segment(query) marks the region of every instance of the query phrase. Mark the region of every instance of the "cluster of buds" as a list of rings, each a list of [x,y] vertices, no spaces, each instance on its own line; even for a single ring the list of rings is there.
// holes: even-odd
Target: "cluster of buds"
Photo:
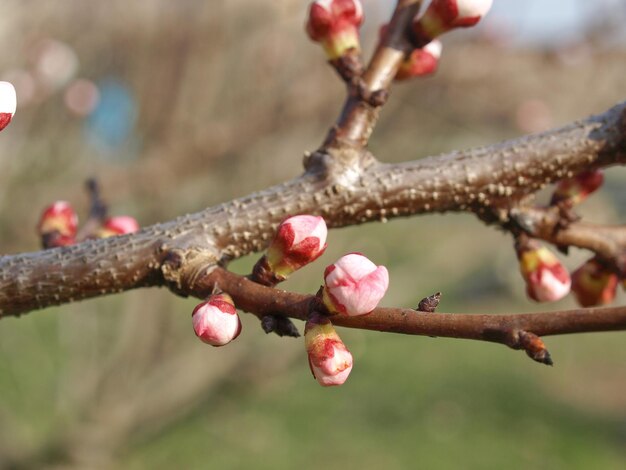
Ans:
[[[104,238],[112,236],[133,233],[139,230],[139,224],[135,219],[129,216],[108,217],[104,222],[95,221],[95,228],[91,227],[90,222],[84,225],[90,227],[78,235],[78,217],[75,211],[67,201],[57,201],[44,209],[37,227],[37,232],[41,238],[43,249],[73,245],[78,241],[90,238]]]
[[[476,24],[484,17],[491,7],[493,0],[433,0],[425,12],[412,26],[418,42],[425,44],[431,41],[438,36],[453,29],[458,28],[470,27]]]
[[[4,81],[0,81],[0,131],[9,125],[15,113],[17,103],[16,92],[14,87],[11,83]]]
[[[538,302],[547,302],[560,300],[569,293],[571,285],[571,280],[568,272],[551,251],[534,240],[526,240],[522,241],[518,240],[516,247],[517,255],[519,260],[521,273],[526,283],[527,289],[527,295],[532,299]]]
[[[609,270],[596,258],[592,258],[579,267],[572,275],[572,290],[579,304],[584,307],[588,307],[609,304],[614,300],[618,283],[618,276],[613,272]]]
[[[558,183],[552,196],[551,203],[553,205],[565,203],[570,206],[576,205],[584,201],[587,197],[598,189],[602,185],[604,178],[603,174],[601,170],[589,170],[580,173],[572,178],[562,180]]]
[[[395,76],[395,80],[405,80],[410,78],[430,75],[436,72],[441,54],[442,50],[442,44],[439,40],[435,39],[422,48],[414,49],[410,55],[402,62]]]
[[[72,245],[76,242],[76,237],[78,226],[78,216],[70,204],[65,201],[57,201],[44,209],[37,227],[38,232],[41,238],[43,247],[48,248]]]
[[[223,346],[234,340],[241,333],[241,322],[235,308],[233,300],[228,294],[223,293],[219,294],[211,295],[208,299],[196,306],[192,313],[192,321],[195,334],[202,341],[215,347]]]
[[[313,313],[306,322],[305,329],[305,345],[311,372],[321,386],[331,386],[342,385],[348,377],[353,367],[353,360],[351,354],[336,332],[332,324],[328,318],[317,313]]]
[[[321,43],[327,56],[331,61],[343,56],[349,52],[358,54],[360,50],[359,28],[363,21],[363,10],[359,0],[317,0],[311,3],[305,30],[313,41]]]
[[[389,281],[388,270],[383,266],[377,266],[367,258],[359,253],[351,253],[342,257],[336,262],[325,269],[324,276],[323,301],[325,305],[331,313],[352,316],[364,315],[370,313],[378,304],[384,295],[388,287]]]

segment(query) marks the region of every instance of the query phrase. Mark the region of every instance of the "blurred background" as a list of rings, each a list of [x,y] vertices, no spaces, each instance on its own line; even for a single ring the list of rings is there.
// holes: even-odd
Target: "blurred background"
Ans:
[[[337,389],[323,389],[311,378],[302,341],[264,335],[256,319],[245,315],[243,336],[225,348],[212,349],[195,339],[189,319],[196,300],[176,298],[165,290],[149,289],[64,306],[0,321],[0,469],[324,468],[624,468],[626,461],[626,352],[624,332],[546,338],[556,366],[549,369],[499,345],[345,330],[338,331],[356,358],[349,382]],[[253,192],[299,174],[303,151],[317,148],[341,107],[344,89],[302,30],[307,2],[292,0],[170,1],[3,0],[0,18],[0,79],[15,83],[19,107],[13,123],[0,136],[0,253],[38,250],[35,227],[41,208],[57,199],[69,200],[84,216],[88,207],[83,181],[97,175],[114,215],[130,214],[146,226]],[[433,77],[396,86],[370,145],[383,162],[401,161],[484,144],[557,126],[605,110],[626,98],[625,6],[624,1],[542,0],[496,0],[492,12],[476,29],[447,34],[439,72]],[[471,216],[450,214],[401,220],[331,231],[328,250],[320,261],[293,276],[285,288],[313,293],[320,284],[322,268],[347,251],[361,251],[390,269],[391,288],[383,303],[389,306],[415,306],[420,298],[439,290],[444,293],[441,311],[507,313],[574,307],[571,297],[554,305],[537,306],[526,299],[510,238],[484,226]],[[626,222],[626,171],[611,169],[603,190],[580,208],[589,220],[605,224]],[[379,25],[386,21],[393,2],[367,0],[364,45],[370,52]],[[564,262],[573,269],[589,255],[575,250]],[[256,258],[250,257],[232,264],[235,271],[247,273]]]

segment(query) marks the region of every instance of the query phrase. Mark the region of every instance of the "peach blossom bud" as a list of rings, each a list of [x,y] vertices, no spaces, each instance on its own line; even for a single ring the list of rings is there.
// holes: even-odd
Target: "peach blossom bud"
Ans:
[[[421,18],[413,25],[415,33],[419,40],[427,42],[442,34],[449,30],[461,27],[471,27],[478,23],[483,16],[488,12],[492,4],[492,0],[433,0]]]
[[[326,247],[327,229],[325,222],[322,217],[307,215],[298,215],[287,219],[280,224],[274,238],[267,251],[267,259],[270,270],[277,275],[285,278],[295,271],[318,258],[324,251]]]
[[[603,174],[601,170],[591,170],[580,173],[572,178],[561,180],[557,185],[551,199],[551,204],[555,204],[563,201],[567,201],[573,205],[578,204],[585,200],[589,195],[595,191],[602,185],[604,178]]]
[[[137,232],[140,227],[137,221],[133,217],[127,216],[114,216],[116,217],[111,217],[106,220],[98,233],[99,237],[103,238]]]
[[[415,49],[407,59],[402,62],[395,78],[397,80],[405,80],[413,77],[430,75],[434,73],[437,69],[442,49],[442,45],[440,41],[436,39],[420,49]]]
[[[331,322],[321,315],[314,313],[305,324],[305,345],[307,352],[310,369],[318,383],[323,386],[331,386],[342,385],[347,379],[353,367],[353,360],[351,354],[336,332]]]
[[[323,300],[327,308],[332,312],[352,316],[368,314],[377,306],[387,290],[389,282],[388,271],[384,266],[377,266],[360,253],[351,253],[344,256],[333,264],[327,267],[324,273],[325,285],[323,291]]]
[[[15,113],[17,103],[15,87],[10,83],[5,81],[0,81],[0,131],[7,127],[11,121]]]
[[[538,302],[556,301],[562,298],[569,293],[571,285],[571,280],[568,272],[562,265],[554,254],[548,249],[531,240],[525,247],[517,247],[517,253],[520,264],[520,270],[527,286],[527,295],[532,299]]]
[[[192,314],[192,321],[195,334],[204,342],[213,346],[217,347],[225,345],[237,338],[241,331],[241,323],[236,311],[233,300],[228,294],[223,293],[212,295],[205,301],[196,306]]]
[[[74,244],[78,225],[78,218],[76,213],[69,203],[65,201],[57,201],[45,209],[42,214],[37,229],[39,234],[42,238],[43,244],[45,248],[49,248]]]
[[[572,290],[579,304],[584,307],[609,304],[614,300],[618,282],[618,278],[616,274],[606,269],[594,258],[587,261],[572,274]]]
[[[309,36],[313,41],[321,43],[330,61],[342,56],[350,49],[360,51],[360,45],[358,29],[363,21],[363,10],[359,0],[317,0],[311,3],[306,26],[306,30]]]

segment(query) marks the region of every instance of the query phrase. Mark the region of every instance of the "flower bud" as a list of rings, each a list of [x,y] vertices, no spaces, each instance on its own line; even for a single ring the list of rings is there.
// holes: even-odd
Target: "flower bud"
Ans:
[[[434,73],[437,69],[442,49],[442,45],[440,41],[435,39],[422,48],[414,50],[408,58],[402,62],[395,77],[396,80],[405,80],[414,77],[430,75]]]
[[[520,264],[520,270],[527,286],[527,295],[532,299],[538,302],[556,301],[562,298],[569,293],[571,285],[571,280],[568,272],[559,261],[555,255],[548,249],[531,240],[526,245],[517,247],[517,253]]]
[[[572,178],[561,180],[557,185],[551,199],[551,204],[555,204],[563,201],[567,201],[572,205],[578,204],[585,200],[589,195],[595,191],[602,185],[604,178],[603,174],[601,170],[591,170],[580,173]]]
[[[241,333],[241,323],[236,311],[233,300],[228,294],[223,293],[211,295],[207,300],[197,305],[192,314],[192,321],[195,334],[204,342],[213,346],[217,347],[225,345],[235,339]]]
[[[358,29],[363,21],[363,10],[359,0],[317,0],[311,3],[306,28],[308,35],[313,41],[321,43],[329,60],[337,59],[345,54],[348,50],[353,49],[358,52],[360,48],[359,33]]]
[[[137,221],[133,217],[127,216],[117,216],[115,217],[111,217],[106,220],[101,228],[98,232],[98,236],[101,238],[106,238],[112,236],[120,235],[137,232],[140,227]]]
[[[15,88],[11,83],[4,81],[0,81],[0,131],[7,127],[11,121],[15,113],[17,101]]]
[[[324,316],[314,313],[305,324],[305,345],[307,352],[310,369],[318,383],[323,386],[331,386],[342,385],[347,379],[352,369],[353,361],[351,354],[336,332],[331,322]]]
[[[78,225],[78,218],[74,210],[68,202],[64,201],[57,201],[44,209],[37,228],[39,234],[42,238],[44,248],[49,248],[74,244]]]
[[[603,267],[594,257],[579,267],[572,275],[572,290],[579,304],[584,307],[588,307],[608,304],[612,302],[615,298],[618,281],[617,275]]]
[[[322,217],[306,215],[299,215],[287,219],[280,224],[276,234],[267,251],[267,262],[272,273],[284,279],[297,270],[321,256],[326,247],[327,229],[325,222]]]
[[[336,262],[325,269],[324,276],[325,285],[323,289],[323,301],[330,312],[353,316],[368,314],[376,307],[384,295],[388,287],[389,281],[388,270],[383,266],[377,266],[360,253],[351,253],[342,257]]]
[[[478,23],[483,16],[488,12],[492,4],[492,0],[433,0],[421,18],[413,25],[415,34],[420,41],[425,42],[429,42],[436,37],[452,29],[463,27],[471,27]]]

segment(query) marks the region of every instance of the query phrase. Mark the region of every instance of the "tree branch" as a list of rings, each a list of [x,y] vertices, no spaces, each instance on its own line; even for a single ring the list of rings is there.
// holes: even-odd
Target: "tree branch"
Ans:
[[[290,215],[306,213],[324,216],[329,227],[339,227],[423,213],[455,211],[468,211],[478,214],[495,213],[506,223],[513,203],[548,184],[587,169],[626,163],[626,103],[621,103],[606,112],[555,130],[472,150],[451,153],[400,164],[379,164],[365,151],[358,152],[364,165],[345,166],[322,151],[307,156],[305,174],[283,184],[165,223],[147,227],[135,234],[87,241],[74,246],[38,252],[0,257],[0,317],[14,315],[49,306],[141,287],[166,285],[176,292],[186,294],[193,290],[196,281],[217,265],[264,248],[278,223]],[[566,238],[571,232],[563,231],[555,241],[591,246],[586,237]]]
[[[626,330],[626,307],[569,310],[532,314],[466,314],[424,313],[412,309],[392,308],[378,308],[368,315],[353,317],[338,315],[329,317],[333,324],[344,327],[414,335],[469,339],[500,343],[515,349],[529,350],[528,335],[521,332],[530,332],[537,336],[559,335],[573,333]],[[318,305],[316,296],[298,294],[262,286],[218,267],[197,282],[192,294],[203,298],[217,285],[231,296],[240,309],[254,314],[260,318],[270,313],[305,320],[311,310],[315,310]]]

